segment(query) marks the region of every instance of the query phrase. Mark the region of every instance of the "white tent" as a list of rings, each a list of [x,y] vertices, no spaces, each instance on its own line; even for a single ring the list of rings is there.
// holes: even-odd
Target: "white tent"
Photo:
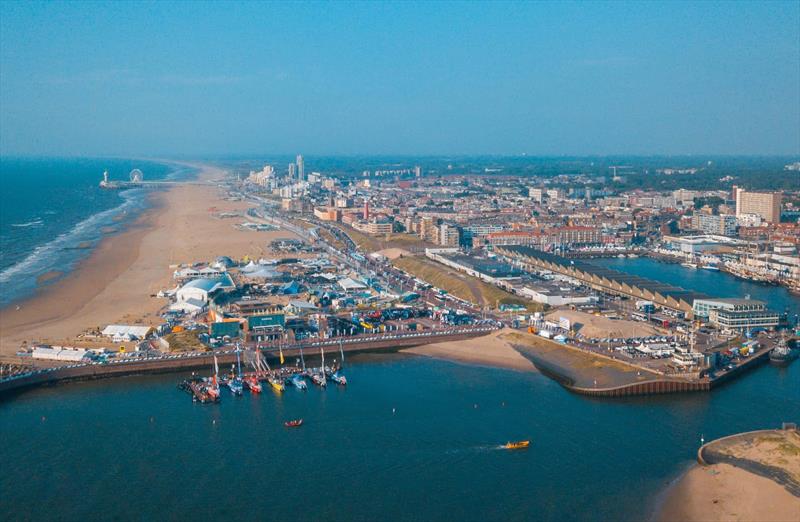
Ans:
[[[103,335],[114,338],[118,338],[127,337],[131,339],[143,339],[149,334],[152,329],[152,326],[130,325],[107,325],[102,332]]]
[[[280,274],[276,271],[266,267],[261,267],[255,270],[245,273],[245,277],[250,278],[261,278],[265,279],[278,277]]]
[[[362,290],[368,288],[364,284],[349,277],[348,278],[344,278],[338,281],[339,286],[346,292],[358,290]]]
[[[251,260],[248,264],[240,269],[240,272],[244,273],[248,273],[253,272],[259,269],[259,266]]]

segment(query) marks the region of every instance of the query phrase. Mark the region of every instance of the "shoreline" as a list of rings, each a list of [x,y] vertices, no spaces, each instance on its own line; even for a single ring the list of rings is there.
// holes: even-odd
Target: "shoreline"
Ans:
[[[524,372],[539,373],[536,366],[514,349],[508,338],[514,331],[506,328],[481,337],[462,341],[434,343],[401,350],[400,352],[462,364]]]
[[[669,522],[680,520],[688,522],[712,520],[742,520],[772,522],[800,520],[800,498],[797,485],[800,480],[800,464],[790,459],[800,451],[800,434],[794,429],[761,430],[731,435],[707,443],[698,450],[697,461],[668,484],[655,499],[651,520],[659,522]]]
[[[0,355],[13,356],[23,343],[48,342],[55,344],[78,345],[86,340],[75,339],[88,330],[114,323],[137,324],[160,324],[159,311],[167,304],[166,300],[153,297],[159,290],[175,286],[170,265],[205,261],[210,262],[222,255],[238,258],[267,255],[267,244],[275,237],[294,236],[290,232],[282,230],[274,232],[240,230],[234,227],[235,221],[219,219],[217,215],[222,212],[244,212],[252,204],[241,201],[231,201],[221,198],[216,183],[178,185],[150,194],[151,206],[125,229],[100,241],[94,251],[68,274],[49,284],[43,285],[30,297],[0,309]],[[177,163],[199,169],[195,179],[208,181],[219,180],[225,171],[214,166],[194,163]],[[111,341],[103,339],[100,344],[108,346]]]
[[[153,193],[148,195],[148,207],[131,223],[122,230],[102,238],[87,257],[81,260],[69,271],[51,280],[43,281],[31,295],[12,302],[0,309],[0,355],[12,355],[19,347],[17,343],[22,341],[21,337],[36,329],[60,322],[80,312],[82,308],[101,293],[105,287],[123,274],[135,262],[145,235],[155,229],[158,219],[165,211],[164,193]]]

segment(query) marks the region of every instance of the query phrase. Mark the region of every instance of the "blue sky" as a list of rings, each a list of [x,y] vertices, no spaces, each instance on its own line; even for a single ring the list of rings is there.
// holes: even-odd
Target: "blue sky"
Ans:
[[[0,154],[134,155],[189,155],[293,153],[320,154],[800,154],[800,2],[655,3],[242,3],[26,3],[0,2]]]

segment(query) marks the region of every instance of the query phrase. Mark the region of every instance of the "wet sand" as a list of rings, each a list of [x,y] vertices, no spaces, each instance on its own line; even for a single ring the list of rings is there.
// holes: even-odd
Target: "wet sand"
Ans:
[[[485,336],[474,338],[464,341],[437,343],[407,349],[402,352],[471,364],[523,371],[536,371],[536,367],[511,346],[508,339],[514,330],[504,329]]]
[[[269,254],[268,243],[276,237],[293,237],[288,231],[261,232],[235,229],[238,220],[216,218],[220,212],[241,211],[251,206],[245,202],[224,200],[216,186],[180,185],[165,191],[151,194],[153,206],[122,232],[104,239],[92,254],[71,273],[57,281],[43,287],[31,298],[11,305],[0,311],[0,355],[14,354],[23,341],[47,342],[68,344],[88,329],[101,328],[110,323],[160,324],[159,311],[169,302],[152,296],[162,289],[174,287],[170,265],[213,260],[224,254],[235,259],[246,256],[259,257]],[[221,178],[225,172],[213,167],[203,167],[197,179],[208,181]]]

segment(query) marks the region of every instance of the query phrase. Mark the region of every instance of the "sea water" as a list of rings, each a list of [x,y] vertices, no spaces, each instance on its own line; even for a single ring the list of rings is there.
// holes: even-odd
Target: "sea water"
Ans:
[[[595,399],[573,394],[543,375],[461,365],[437,360],[390,355],[347,359],[348,387],[296,389],[235,397],[223,388],[221,404],[198,405],[176,387],[183,375],[142,376],[69,384],[33,390],[0,403],[0,511],[10,520],[184,520],[190,518],[260,520],[441,520],[646,521],[659,494],[694,458],[701,441],[747,430],[778,427],[782,421],[796,420],[800,407],[800,363],[781,369],[766,364],[714,392],[618,399]],[[501,450],[507,441],[531,439],[529,450]],[[304,418],[301,428],[285,428],[284,421]]]
[[[347,359],[348,387],[311,388],[233,397],[224,388],[222,404],[200,406],[177,388],[181,375],[138,376],[34,389],[0,402],[0,512],[10,519],[120,520],[185,519],[191,517],[263,520],[450,520],[646,521],[663,489],[694,461],[699,442],[747,430],[779,427],[782,421],[800,421],[800,362],[781,369],[765,363],[711,392],[626,398],[591,398],[573,394],[543,375],[455,364],[438,360],[394,355],[371,355]],[[750,296],[768,301],[773,309],[800,310],[800,300],[779,288],[741,281],[720,272],[691,270],[642,258],[598,261],[603,264],[717,296]],[[530,438],[529,450],[501,450],[502,443]],[[303,417],[304,426],[288,430],[284,421]]]
[[[24,158],[1,157],[0,162],[0,300],[0,307],[28,296],[38,288],[41,276],[48,273],[62,275],[72,270],[81,259],[85,258],[105,235],[117,232],[137,217],[148,205],[147,191],[142,189],[120,190],[105,190],[98,187],[104,170],[108,170],[111,180],[128,180],[130,170],[137,168],[144,172],[145,180],[180,179],[191,174],[192,169],[147,161],[116,159]]]

